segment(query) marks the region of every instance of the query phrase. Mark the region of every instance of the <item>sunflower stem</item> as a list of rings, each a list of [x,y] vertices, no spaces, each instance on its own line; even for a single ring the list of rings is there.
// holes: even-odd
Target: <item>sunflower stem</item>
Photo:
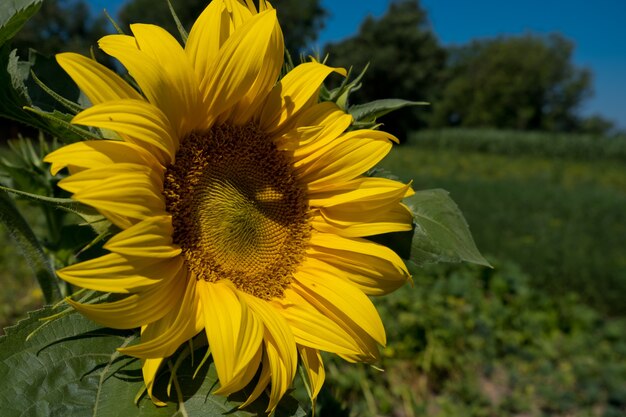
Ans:
[[[53,266],[48,256],[30,227],[18,210],[5,190],[0,190],[0,221],[4,224],[7,229],[9,234],[22,252],[28,263],[34,272],[45,299],[46,303],[51,303],[57,300],[61,299],[61,293]]]

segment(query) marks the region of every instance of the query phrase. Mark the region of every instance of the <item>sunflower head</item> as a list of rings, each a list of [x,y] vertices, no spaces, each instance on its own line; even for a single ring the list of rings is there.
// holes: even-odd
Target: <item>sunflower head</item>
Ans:
[[[93,105],[75,116],[72,123],[103,129],[110,137],[71,144],[47,155],[53,174],[66,167],[70,174],[58,184],[77,201],[95,208],[119,230],[105,245],[106,255],[60,269],[58,275],[71,284],[99,291],[123,294],[116,302],[93,304],[68,301],[80,312],[103,325],[118,328],[141,328],[141,343],[119,350],[143,360],[143,375],[151,398],[160,403],[152,392],[161,364],[184,343],[199,334],[205,334],[220,383],[217,393],[227,395],[253,384],[246,406],[264,391],[269,391],[271,412],[292,383],[299,360],[303,365],[315,400],[325,376],[320,351],[332,352],[349,361],[374,361],[386,341],[383,325],[368,296],[386,294],[409,280],[407,268],[395,252],[367,238],[378,234],[411,230],[412,214],[401,200],[413,193],[410,186],[392,180],[365,176],[390,150],[394,136],[377,130],[349,130],[353,118],[332,102],[318,102],[321,83],[333,72],[345,75],[344,71],[314,61],[300,64],[279,80],[285,46],[275,10],[264,0],[257,9],[251,1],[213,0],[194,24],[184,47],[159,26],[131,24],[132,35],[111,35],[100,39],[99,48],[124,64],[138,89],[95,61],[69,52],[56,57]]]

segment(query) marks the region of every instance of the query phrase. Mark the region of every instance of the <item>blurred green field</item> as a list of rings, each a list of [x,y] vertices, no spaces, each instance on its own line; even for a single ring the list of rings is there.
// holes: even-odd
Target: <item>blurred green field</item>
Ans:
[[[483,131],[451,130],[441,132],[422,132],[410,138],[407,144],[400,146],[383,161],[383,167],[404,180],[413,179],[415,189],[442,188],[448,190],[465,215],[480,250],[499,259],[515,261],[529,275],[532,286],[556,295],[574,291],[584,301],[603,312],[612,315],[626,315],[626,255],[626,167],[622,159],[626,140],[595,139],[593,143],[589,137],[569,137],[572,152],[568,153],[564,137],[544,134],[527,134],[502,132],[496,137],[493,131]],[[555,150],[547,145],[554,138]],[[582,149],[586,149],[589,156],[586,160]],[[614,151],[601,150],[605,145]]]

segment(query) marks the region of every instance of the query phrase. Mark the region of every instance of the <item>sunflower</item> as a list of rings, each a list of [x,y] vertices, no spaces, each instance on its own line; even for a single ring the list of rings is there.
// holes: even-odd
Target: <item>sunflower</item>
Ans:
[[[298,65],[279,80],[285,45],[274,8],[262,0],[258,10],[251,1],[213,0],[195,22],[184,48],[161,27],[145,24],[131,24],[132,35],[107,35],[99,41],[100,48],[123,64],[139,89],[95,61],[73,53],[57,54],[58,62],[93,104],[73,118],[72,123],[99,128],[110,138],[73,143],[46,156],[53,174],[66,167],[70,174],[58,184],[73,195],[73,199],[96,209],[120,230],[103,247],[110,253],[58,270],[58,275],[68,283],[93,290],[122,294],[117,301],[87,305],[68,300],[80,313],[105,326],[124,329],[141,327],[141,342],[119,351],[141,359],[146,390],[156,404],[161,403],[152,393],[159,366],[185,342],[204,331],[220,383],[217,394],[228,395],[256,381],[245,407],[269,387],[269,411],[273,411],[292,382],[300,359],[315,397],[325,378],[320,351],[332,352],[349,361],[377,361],[379,347],[387,342],[380,316],[367,296],[389,293],[411,279],[403,262],[393,250],[367,239],[368,235],[411,230],[412,214],[400,201],[413,192],[408,184],[363,175],[389,152],[395,137],[377,130],[348,130],[353,119],[332,102],[318,102],[319,89],[328,74],[346,72],[314,61]]]

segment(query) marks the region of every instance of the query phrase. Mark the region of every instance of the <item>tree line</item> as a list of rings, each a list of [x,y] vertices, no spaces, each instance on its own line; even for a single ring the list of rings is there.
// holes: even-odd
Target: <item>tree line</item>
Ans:
[[[429,106],[402,110],[384,117],[385,128],[401,136],[415,129],[455,126],[466,127],[490,127],[506,129],[560,132],[581,132],[604,135],[615,129],[613,123],[599,116],[581,117],[579,108],[592,93],[592,75],[590,70],[576,66],[572,59],[575,44],[560,34],[542,35],[530,34],[476,40],[460,46],[446,47],[439,42],[418,0],[393,0],[386,14],[379,18],[367,17],[355,36],[325,46],[322,54],[330,65],[352,67],[357,73],[369,65],[361,89],[353,96],[356,103],[385,98],[398,98],[431,102]],[[47,55],[69,50],[91,53],[98,38],[107,32],[108,21],[100,12],[95,18],[84,0],[46,0],[37,14],[14,40],[14,45],[24,53],[30,46]],[[274,0],[289,50],[294,58],[316,39],[328,14],[319,0]],[[153,23],[164,27],[172,33],[178,33],[166,1],[130,0],[121,9],[116,19],[124,31],[131,22]],[[187,30],[206,5],[207,0],[173,0],[172,4]]]

